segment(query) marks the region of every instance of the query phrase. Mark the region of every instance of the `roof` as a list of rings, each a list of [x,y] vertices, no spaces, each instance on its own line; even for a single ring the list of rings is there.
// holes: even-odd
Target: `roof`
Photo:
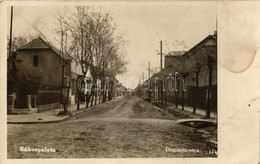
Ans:
[[[57,55],[61,57],[60,55],[60,51],[54,46],[50,44],[45,42],[41,37],[40,37],[33,39],[33,40],[26,44],[18,48],[18,51],[23,50],[41,49],[50,49],[56,53]]]
[[[43,40],[43,39],[39,37],[39,38],[34,39],[28,43],[18,48],[18,50],[29,49],[49,49],[49,48],[48,44],[44,41]]]
[[[187,51],[172,51],[167,54],[169,56],[174,56],[176,60],[177,58],[179,62],[177,65],[173,65],[166,68],[164,68],[153,76],[150,78],[152,78],[159,75],[161,76],[169,74],[172,71],[177,71],[184,69],[182,68],[189,69],[195,69],[193,68],[189,68],[191,64],[187,62],[193,62],[193,60],[198,60],[195,58],[190,58],[195,56],[193,55],[197,53],[201,53],[202,49],[201,48],[206,46],[210,47],[214,47],[217,46],[217,36],[215,35],[209,35],[189,50]],[[204,51],[203,55],[207,55],[206,52],[208,52],[204,50],[203,53]],[[193,59],[191,60],[186,60],[188,59]],[[181,55],[179,54],[184,53]]]
[[[181,56],[188,51],[171,51],[169,52],[164,56]]]
[[[217,44],[217,36],[215,35],[208,35],[207,37],[193,47],[181,56],[185,57],[185,56],[187,57],[191,55],[194,51],[197,51],[195,50],[202,46],[216,46]]]

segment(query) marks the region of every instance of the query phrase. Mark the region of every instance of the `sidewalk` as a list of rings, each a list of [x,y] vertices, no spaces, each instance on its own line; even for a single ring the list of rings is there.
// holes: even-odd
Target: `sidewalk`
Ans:
[[[44,111],[44,112],[28,114],[12,115],[7,115],[7,123],[10,124],[27,124],[46,123],[51,123],[58,122],[64,120],[69,117],[71,116],[67,115],[58,115],[61,109],[51,109],[53,110]],[[97,107],[103,105],[107,105],[107,103],[109,103],[113,102],[113,100],[122,98],[122,96],[121,96],[106,102],[98,104],[91,107],[85,108],[85,104],[80,104],[80,110],[77,110],[77,104],[74,104],[69,107],[69,111],[71,111],[72,115],[76,115],[85,111],[90,110],[95,107]]]
[[[58,115],[61,109],[53,109],[51,110],[50,110],[38,113],[28,114],[11,115],[7,115],[7,123],[10,124],[26,124],[43,123],[49,123],[58,122],[63,120],[69,117],[68,115]],[[76,110],[77,108],[77,104],[73,104],[72,106],[71,104],[70,110],[72,114],[72,116],[90,109],[88,108],[84,108],[85,106],[85,104],[80,104],[80,110]]]
[[[186,115],[191,118],[203,118],[205,117],[205,113],[206,111],[202,109],[197,108],[195,114],[192,114],[193,110],[193,107],[188,106],[184,106],[184,111],[182,111],[181,103],[180,105],[179,103],[177,110],[175,107],[175,103],[169,102],[167,102],[167,105],[163,104],[160,104],[158,101],[157,104],[159,104],[163,107],[172,110],[170,111],[175,111],[180,113]],[[210,119],[217,119],[217,113],[216,113],[213,111],[211,111],[210,115]],[[154,103],[156,102],[151,102]]]

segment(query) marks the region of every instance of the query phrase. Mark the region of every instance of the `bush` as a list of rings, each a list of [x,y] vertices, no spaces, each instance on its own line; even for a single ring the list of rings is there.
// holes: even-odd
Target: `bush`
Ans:
[[[37,94],[37,91],[41,88],[42,84],[42,77],[43,73],[36,69],[32,69],[34,68],[30,69],[24,69],[18,72],[17,73],[17,82],[16,89],[25,95],[32,94]]]

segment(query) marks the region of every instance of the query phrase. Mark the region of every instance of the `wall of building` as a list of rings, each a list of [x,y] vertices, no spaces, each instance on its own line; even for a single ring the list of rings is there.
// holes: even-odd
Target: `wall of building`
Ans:
[[[167,54],[164,58],[165,62],[164,60],[165,68],[167,68],[174,65],[178,65],[180,62],[180,60],[181,56],[167,56]]]
[[[61,77],[62,69],[60,63],[60,58],[56,53],[49,49],[37,49],[33,50],[22,50],[18,51],[18,55],[20,56],[21,62],[18,67],[18,69],[35,69],[43,73],[42,82],[43,85],[48,86],[61,86]],[[67,76],[71,76],[70,70],[70,66],[68,65],[67,65],[64,72],[66,77]],[[38,57],[38,66],[34,66],[33,63],[33,59],[36,54]]]

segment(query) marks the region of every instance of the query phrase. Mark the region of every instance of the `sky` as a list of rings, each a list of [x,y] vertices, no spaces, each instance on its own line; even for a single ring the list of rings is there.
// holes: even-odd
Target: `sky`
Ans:
[[[125,55],[128,62],[127,69],[127,73],[117,76],[117,79],[125,86],[134,89],[139,82],[143,72],[145,80],[148,76],[148,62],[151,62],[151,68],[160,67],[160,55],[158,55],[160,48],[160,40],[162,40],[162,50],[164,54],[166,54],[171,51],[189,50],[191,48],[209,35],[213,34],[216,29],[216,13],[217,7],[215,2],[203,1],[205,2],[193,2],[189,1],[179,2],[165,2],[161,1],[139,2],[97,2],[88,3],[88,6],[92,6],[102,12],[109,12],[113,18],[113,22],[117,25],[117,31],[120,33],[124,32],[124,39],[130,43],[125,48]],[[14,6],[13,32],[13,36],[23,36],[35,34],[31,24],[38,24],[48,38],[53,38],[54,34],[53,28],[56,21],[54,15],[72,10],[73,10],[74,6],[41,6]]]

